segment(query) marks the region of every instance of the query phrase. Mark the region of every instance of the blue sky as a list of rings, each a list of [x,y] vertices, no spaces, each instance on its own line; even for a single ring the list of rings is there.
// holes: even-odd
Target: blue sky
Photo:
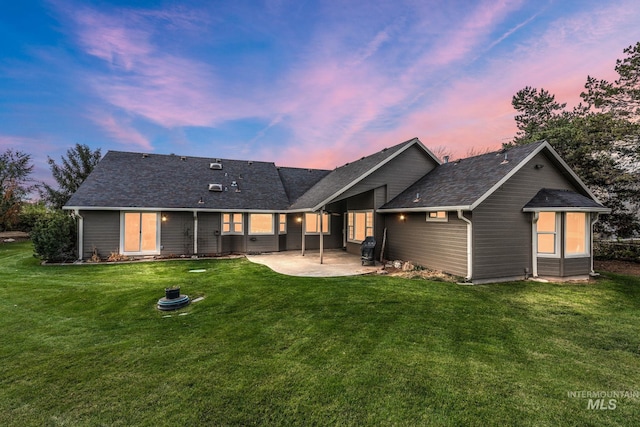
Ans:
[[[544,87],[571,107],[577,103],[587,75],[612,79],[615,62],[624,48],[640,40],[640,8],[636,0],[604,1],[290,1],[285,0],[249,1],[4,1],[0,7],[0,152],[10,148],[31,153],[36,167],[34,178],[50,180],[47,155],[57,160],[77,142],[107,151],[116,150],[275,161],[278,165],[331,168],[416,136],[430,148],[445,147],[456,156],[463,156],[471,149],[497,148],[516,134],[510,98],[524,86]]]

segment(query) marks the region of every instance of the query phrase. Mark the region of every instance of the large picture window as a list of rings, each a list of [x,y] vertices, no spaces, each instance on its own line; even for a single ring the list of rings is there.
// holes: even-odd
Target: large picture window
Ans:
[[[583,212],[567,212],[565,222],[565,231],[566,235],[565,240],[565,256],[575,256],[588,255],[589,251],[588,246],[588,235],[589,237],[588,227],[587,214]]]
[[[158,240],[158,233],[159,229],[158,222],[158,213],[140,212],[124,212],[122,219],[122,254],[155,254],[159,253]]]
[[[305,234],[320,234],[320,213],[305,213]],[[326,213],[323,213],[322,220],[322,230],[323,234],[330,234],[330,215]]]
[[[270,235],[274,234],[274,223],[272,214],[257,214],[253,213],[249,215],[249,235]]]
[[[243,234],[243,213],[224,213],[222,219],[222,234]]]
[[[558,229],[557,212],[540,212],[538,221],[537,222],[537,251],[538,255],[555,256],[559,255],[558,252]]]
[[[351,242],[362,243],[367,236],[373,236],[373,211],[348,211],[347,228],[347,240]]]

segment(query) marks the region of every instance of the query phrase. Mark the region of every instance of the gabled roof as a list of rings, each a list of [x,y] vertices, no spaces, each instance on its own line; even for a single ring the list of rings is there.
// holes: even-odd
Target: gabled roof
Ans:
[[[534,143],[515,147],[448,163],[441,164],[395,198],[380,208],[381,212],[407,211],[452,210],[472,210],[488,197],[524,166],[529,161],[544,149],[554,158],[559,166],[574,183],[577,187],[582,189],[584,193],[597,201],[590,191],[546,141]]]
[[[67,203],[66,209],[81,208],[125,208],[223,210],[240,210],[269,211],[286,210],[290,203],[279,173],[273,162],[245,161],[222,159],[109,151]],[[221,184],[223,191],[209,191],[209,184]],[[216,170],[210,169],[210,164],[219,161],[222,165],[222,169]]]
[[[557,189],[549,189],[543,188],[523,207],[523,212],[531,212],[548,210],[579,211],[584,211],[609,213],[611,210],[594,201],[594,200],[569,190]]]
[[[415,145],[420,147],[439,164],[440,162],[434,154],[430,151],[420,142],[418,138],[414,138],[397,145],[387,148],[368,156],[364,157],[354,162],[348,163],[332,171],[298,199],[291,207],[292,210],[307,210],[316,211],[326,204],[329,203],[400,154],[409,148]]]
[[[278,167],[278,172],[282,181],[284,188],[290,203],[294,203],[297,199],[319,181],[332,171],[329,170],[284,167]]]

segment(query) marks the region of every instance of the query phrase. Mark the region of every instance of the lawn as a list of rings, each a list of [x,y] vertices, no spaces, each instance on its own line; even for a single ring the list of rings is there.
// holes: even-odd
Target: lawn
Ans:
[[[415,279],[370,276],[319,279],[286,277],[242,259],[61,266],[40,266],[28,242],[0,245],[0,425],[32,426],[231,425],[550,425],[636,425],[640,417],[640,278],[606,275],[593,284],[506,283],[482,286],[466,286]],[[164,295],[164,288],[179,283],[184,294],[205,299],[171,314],[155,310],[155,301]],[[625,391],[636,395],[615,397],[614,409],[593,409],[595,399],[569,394],[576,391],[601,392]],[[191,273],[190,269],[206,269],[205,273]]]

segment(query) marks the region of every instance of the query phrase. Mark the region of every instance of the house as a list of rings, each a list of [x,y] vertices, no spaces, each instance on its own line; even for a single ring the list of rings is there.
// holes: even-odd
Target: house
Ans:
[[[88,259],[95,251],[103,256],[112,252],[133,256],[199,256],[238,252],[244,253],[339,248],[359,255],[361,242],[371,234],[379,242],[386,240],[384,258],[409,260],[426,267],[445,271],[478,283],[538,276],[560,279],[585,278],[592,272],[592,228],[600,213],[609,213],[546,141],[456,161],[443,163],[416,138],[330,170],[277,167],[275,163],[109,151],[65,206],[79,217],[79,258]],[[376,257],[382,248],[378,243]]]

